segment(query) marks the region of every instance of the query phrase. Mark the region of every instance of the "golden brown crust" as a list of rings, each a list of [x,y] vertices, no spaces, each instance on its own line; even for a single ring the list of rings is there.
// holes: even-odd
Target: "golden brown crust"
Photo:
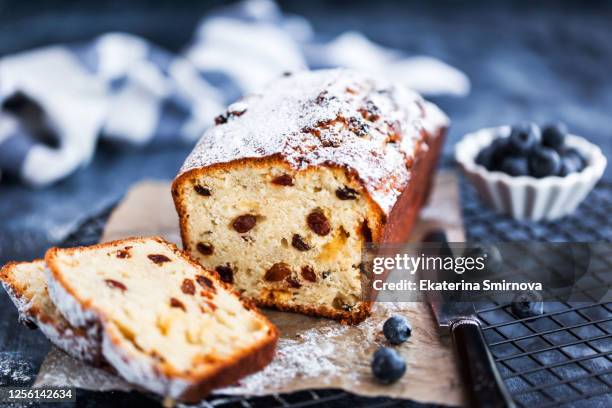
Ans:
[[[6,263],[0,270],[0,280],[7,284],[8,285],[12,288],[15,289],[14,283],[10,277],[10,271],[12,271],[14,267],[18,266],[22,262],[18,262],[13,261]]]
[[[21,262],[11,261],[2,266],[2,268],[0,268],[0,278],[3,280],[8,277],[8,271],[17,265]]]
[[[11,261],[5,264],[0,269],[0,280],[7,283],[12,284],[10,285],[16,284],[10,277],[14,268],[20,266],[18,265],[23,265],[42,261],[44,259],[34,259],[33,261],[27,262]]]
[[[229,361],[225,360],[214,369],[203,373],[192,372],[188,374],[173,372],[166,367],[162,374],[177,379],[182,379],[191,383],[191,384],[178,399],[188,402],[196,402],[206,397],[212,389],[225,385],[229,385],[246,375],[260,370],[272,361],[278,338],[278,330],[265,316],[248,301],[241,299],[243,306],[254,313],[268,328],[267,337],[262,340]],[[63,288],[67,292],[79,302],[83,308],[94,312],[103,328],[105,324],[104,313],[78,297],[73,289],[63,278],[56,262],[58,251],[72,253],[88,249],[104,248],[123,245],[133,241],[146,239],[146,237],[132,237],[98,244],[89,247],[59,248],[52,248],[47,251],[45,259],[54,278]],[[232,287],[221,280],[216,272],[207,270],[195,261],[186,253],[160,237],[150,237],[172,250],[175,254],[184,258],[192,266],[215,280],[215,284],[219,285],[240,298]],[[119,340],[106,330],[110,340],[115,346],[119,348]]]
[[[267,340],[256,345],[250,349],[239,355],[232,361],[220,366],[215,373],[205,380],[201,380],[182,394],[179,399],[189,402],[198,402],[210,394],[212,390],[233,384],[241,378],[261,370],[270,363],[273,359],[275,352],[278,335],[275,328],[272,326],[275,333],[271,333]]]
[[[293,312],[315,317],[323,317],[332,319],[348,325],[355,325],[360,323],[366,319],[370,314],[372,302],[360,302],[359,304],[360,308],[354,312],[348,312],[324,306],[311,306],[289,305],[276,302],[273,297],[252,300],[260,306],[272,308],[280,311]]]
[[[25,288],[12,278],[14,269],[22,265],[44,261],[41,259],[36,259],[31,262],[17,262],[13,261],[6,264],[0,269],[0,280],[11,289],[14,295],[21,299],[24,295]],[[43,323],[53,323],[52,320],[37,307],[30,307],[27,311],[27,315]],[[58,325],[54,325],[59,331],[62,328]]]
[[[427,150],[419,149],[415,156],[411,171],[413,175],[411,181],[403,191],[389,215],[380,236],[380,240],[373,240],[377,243],[404,243],[408,241],[410,234],[418,215],[420,209],[426,202],[431,189],[439,156],[445,138],[446,128],[441,128],[436,135],[427,135],[426,141],[428,148]]]

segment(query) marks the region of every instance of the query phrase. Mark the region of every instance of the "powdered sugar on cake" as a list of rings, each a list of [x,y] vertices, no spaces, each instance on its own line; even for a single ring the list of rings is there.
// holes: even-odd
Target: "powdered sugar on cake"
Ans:
[[[181,173],[197,168],[248,158],[261,158],[278,155],[296,170],[319,165],[334,165],[352,170],[384,212],[388,214],[410,179],[410,165],[418,150],[425,148],[424,135],[434,136],[438,129],[448,126],[448,120],[442,112],[412,91],[347,70],[336,70],[304,71],[278,79],[260,93],[248,96],[228,107],[227,112],[217,118],[217,124],[206,132],[181,169]]]

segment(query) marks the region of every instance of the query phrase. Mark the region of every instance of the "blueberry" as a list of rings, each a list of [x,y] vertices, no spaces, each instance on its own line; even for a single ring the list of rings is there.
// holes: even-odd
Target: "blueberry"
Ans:
[[[509,148],[511,152],[517,155],[526,155],[531,151],[533,147],[539,144],[541,139],[541,135],[539,127],[532,123],[524,123],[512,127],[509,139]]]
[[[475,162],[489,170],[493,169],[492,168],[491,163],[492,165],[492,158],[494,150],[494,149],[493,145],[489,145],[480,151],[476,157]]]
[[[520,292],[515,297],[511,305],[511,311],[516,317],[521,319],[538,316],[543,314],[543,303],[540,295],[536,292]]]
[[[551,124],[544,127],[542,131],[542,144],[548,147],[550,147],[558,151],[564,146],[565,141],[565,137],[568,131],[566,125],[561,122],[556,122],[558,123]]]
[[[386,384],[393,383],[403,376],[406,370],[406,365],[404,360],[398,352],[392,349],[385,347],[380,347],[374,354],[371,364],[371,369],[374,376],[379,381]]]
[[[505,173],[512,176],[523,176],[529,174],[529,169],[528,162],[526,157],[514,156],[509,156],[504,158],[501,165],[500,170]]]
[[[383,326],[383,332],[386,338],[390,343],[395,344],[400,344],[406,341],[410,337],[412,329],[406,318],[402,316],[395,315],[386,320]]]
[[[490,170],[498,170],[504,158],[510,154],[509,142],[509,138],[505,137],[501,137],[494,140],[491,145],[492,149],[491,160],[490,158],[491,163]]]
[[[579,171],[580,171],[586,166],[587,162],[587,160],[582,153],[577,150],[578,149],[572,148],[567,147],[563,149],[562,148],[561,155],[563,157],[570,157],[574,160],[576,160],[579,164]]]
[[[475,162],[480,165],[491,171],[497,170],[500,164],[502,159],[508,154],[508,138],[497,138],[492,141],[491,144],[481,150],[477,155],[475,159]]]
[[[561,155],[561,167],[559,175],[563,177],[569,174],[581,171],[583,167],[581,161],[576,157],[572,155]]]
[[[560,152],[561,162],[561,167],[559,173],[560,176],[565,176],[575,172],[579,172],[583,170],[587,163],[586,159],[577,149],[573,148],[563,147]]]
[[[531,175],[538,178],[556,175],[559,174],[561,166],[561,160],[559,155],[553,148],[538,146],[533,149],[529,156],[529,169]]]

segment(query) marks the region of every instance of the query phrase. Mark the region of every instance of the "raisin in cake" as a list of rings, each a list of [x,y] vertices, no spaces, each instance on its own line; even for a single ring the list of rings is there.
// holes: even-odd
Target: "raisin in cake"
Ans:
[[[6,265],[0,271],[0,279],[6,291],[17,308],[20,316],[20,320],[29,327],[34,328],[38,327],[41,331],[52,343],[72,356],[95,365],[101,365],[103,361],[100,350],[100,342],[95,332],[88,331],[84,329],[73,327],[59,312],[48,295],[45,273],[46,267],[44,260],[36,260],[32,262],[13,262]]]
[[[213,272],[209,272],[191,260],[174,246],[158,238],[134,238],[88,247],[64,249],[55,248],[47,251],[46,260],[50,270],[48,279],[50,295],[56,306],[72,325],[79,327],[93,327],[99,329],[102,340],[102,353],[107,362],[126,380],[145,389],[172,399],[197,401],[205,396],[214,388],[231,384],[243,376],[259,370],[271,361],[278,335],[274,326],[254,308],[244,302]]]
[[[297,73],[278,79],[261,92],[244,98],[230,107],[203,136],[185,162],[173,184],[173,196],[179,216],[184,248],[204,266],[216,270],[225,282],[232,283],[245,296],[264,306],[332,318],[350,323],[359,323],[369,314],[370,304],[363,295],[367,285],[360,267],[364,245],[370,242],[402,242],[406,240],[419,209],[426,198],[448,120],[438,108],[407,89],[345,70],[323,70]]]

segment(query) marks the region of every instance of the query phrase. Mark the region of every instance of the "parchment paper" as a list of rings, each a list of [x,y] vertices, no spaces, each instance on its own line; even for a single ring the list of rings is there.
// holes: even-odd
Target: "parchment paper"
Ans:
[[[464,405],[464,395],[449,338],[440,336],[428,306],[423,303],[376,303],[371,318],[357,326],[346,326],[330,320],[313,318],[296,314],[264,310],[266,314],[280,330],[281,335],[275,360],[262,371],[243,379],[233,386],[215,392],[221,394],[258,395],[289,392],[314,388],[341,388],[357,394],[372,396],[387,396],[448,405]],[[135,185],[111,216],[104,232],[103,241],[137,235],[161,235],[179,245],[178,221],[171,198],[169,182],[148,181]],[[72,386],[94,390],[131,390],[130,386],[107,372],[89,367],[54,348],[47,357],[37,377],[36,386]],[[369,366],[372,354],[378,346],[387,344],[382,333],[382,323],[393,313],[406,315],[413,327],[412,337],[401,346],[395,346],[407,360],[407,372],[401,380],[391,385],[380,385],[373,380]],[[464,241],[456,176],[450,172],[441,172],[437,177],[430,203],[422,212],[413,237],[414,241],[426,230],[434,226],[442,226],[447,230],[450,241]]]

